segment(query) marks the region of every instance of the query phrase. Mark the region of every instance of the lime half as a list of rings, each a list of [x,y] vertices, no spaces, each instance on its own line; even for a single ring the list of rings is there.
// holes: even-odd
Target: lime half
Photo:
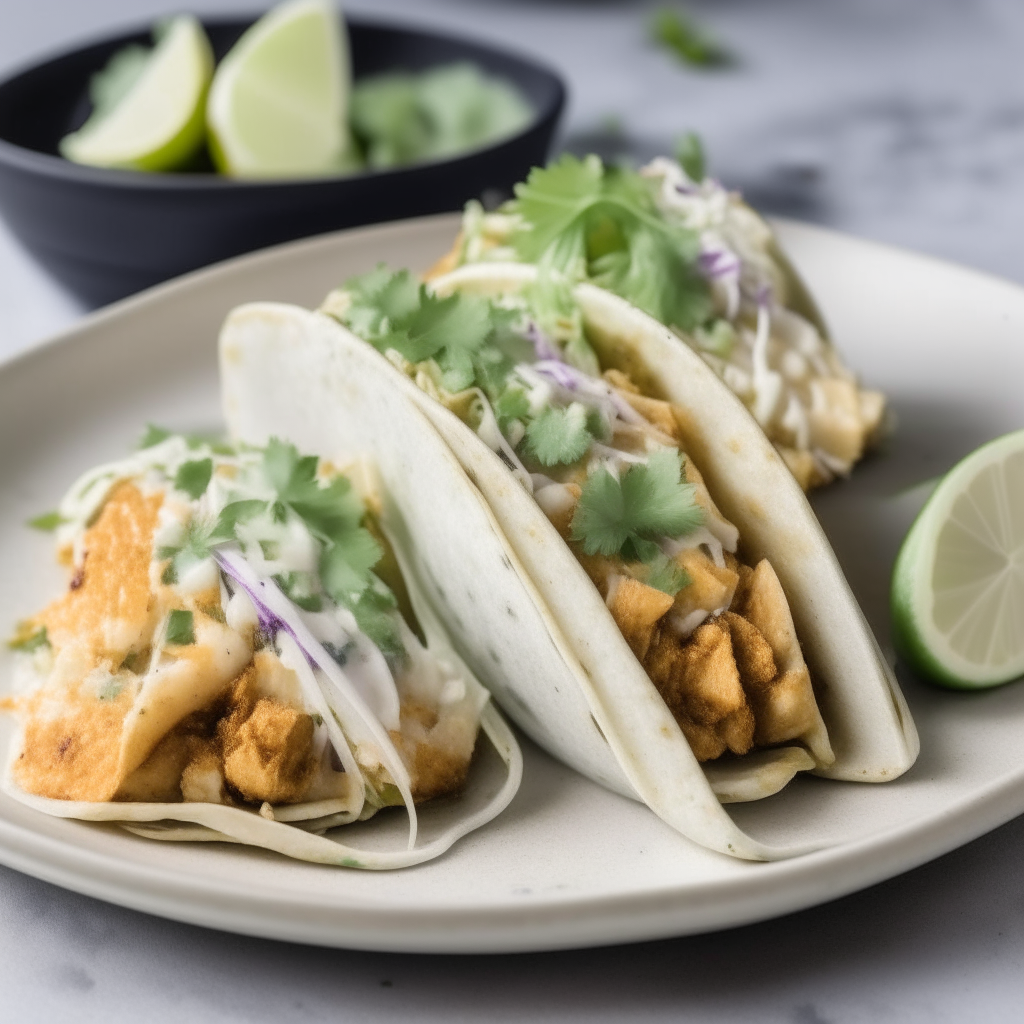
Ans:
[[[203,144],[205,135],[204,118],[206,96],[213,72],[213,55],[203,28],[193,16],[179,16],[165,26],[154,49],[148,53],[137,47],[116,56],[103,74],[108,81],[93,84],[94,99],[110,89],[95,87],[116,86],[115,77],[129,85],[112,103],[96,103],[95,113],[81,129],[63,138],[60,147],[62,155],[76,163],[150,171],[171,171],[185,164]]]
[[[982,688],[1004,683],[1024,675],[1024,429],[992,441],[965,458],[942,480],[907,534],[895,564],[891,590],[891,606],[895,640],[900,653],[917,672],[943,685],[959,688]]]
[[[222,173],[238,177],[282,177],[327,174],[343,169],[349,146],[348,105],[350,75],[347,42],[339,15],[327,0],[292,0],[271,11],[244,33],[216,71],[206,108],[212,156]]]

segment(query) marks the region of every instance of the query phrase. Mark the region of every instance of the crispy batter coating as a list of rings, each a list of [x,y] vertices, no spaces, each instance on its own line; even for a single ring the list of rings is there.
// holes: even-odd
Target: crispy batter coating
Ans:
[[[800,649],[788,604],[776,574],[766,559],[752,570],[745,566],[740,569],[741,578],[732,609],[757,631],[771,649],[778,671],[769,683],[750,687],[748,692],[757,722],[755,741],[759,746],[769,746],[808,736],[820,725],[820,718],[809,674]]]
[[[228,735],[225,743],[224,770],[226,781],[251,802],[289,803],[299,800],[307,787],[314,767],[312,755],[313,722],[311,716],[274,700],[261,698],[236,732]]]
[[[731,604],[739,578],[737,572],[727,566],[719,567],[698,548],[691,548],[679,552],[675,560],[689,575],[691,583],[676,594],[673,606],[673,613],[682,619],[698,609],[713,609],[727,607]]]
[[[113,798],[119,783],[118,765],[121,735],[125,718],[132,706],[132,694],[126,689],[115,699],[101,701],[83,685],[69,689],[59,702],[47,693],[34,693],[22,709],[25,719],[21,751],[12,768],[17,783],[26,791],[54,799],[96,801],[105,801]]]
[[[644,662],[659,621],[672,608],[673,599],[670,595],[629,577],[619,577],[610,590],[607,599],[610,610],[624,637],[639,660]]]
[[[438,797],[456,794],[464,788],[475,747],[476,731],[473,721],[453,708],[436,708],[406,697],[400,705],[400,730],[393,730],[390,734],[409,771],[414,802],[418,804]]]
[[[149,571],[153,533],[162,499],[160,493],[145,497],[131,482],[122,482],[113,489],[97,519],[84,536],[85,562],[72,579],[72,587],[38,616],[38,623],[46,626],[51,643],[58,649],[73,643],[85,645],[95,658],[109,657],[119,664],[127,652],[138,645],[150,622],[152,606]]]
[[[771,683],[777,674],[777,669],[774,654],[768,642],[756,627],[741,616],[732,611],[726,611],[719,617],[719,622],[730,634],[734,656],[741,681],[745,691],[749,694],[752,689],[762,689]]]

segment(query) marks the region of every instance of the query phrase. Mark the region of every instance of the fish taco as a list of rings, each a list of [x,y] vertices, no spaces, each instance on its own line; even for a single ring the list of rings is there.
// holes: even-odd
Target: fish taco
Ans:
[[[596,157],[563,156],[545,168],[534,168],[526,180],[515,187],[515,198],[489,213],[476,201],[468,203],[453,249],[441,259],[428,277],[435,277],[463,265],[484,262],[524,261],[613,291],[670,328],[680,342],[687,344],[745,404],[805,490],[846,475],[885,432],[887,417],[883,394],[861,387],[831,340],[815,303],[766,222],[738,193],[727,189],[704,171],[702,155],[684,163],[662,156],[636,171],[603,163]]]
[[[135,455],[91,470],[77,481],[45,524],[57,530],[58,555],[70,573],[67,591],[17,628],[13,693],[3,701],[21,725],[7,768],[5,789],[22,802],[55,816],[119,823],[139,835],[168,840],[241,842],[318,863],[377,869],[404,867],[437,857],[462,835],[494,818],[512,799],[521,777],[521,760],[516,741],[451,643],[417,583],[403,539],[391,537],[378,512],[383,503],[370,467],[355,465],[345,474],[335,464],[273,438],[257,449],[151,430]],[[405,808],[408,838],[367,850],[348,844],[339,826],[362,821],[389,807]]]
[[[259,445],[273,432],[302,445],[315,436],[373,457],[420,562],[420,574],[463,652],[513,719],[543,747],[596,781],[645,802],[674,828],[708,848],[760,860],[797,852],[769,848],[740,832],[720,804],[771,796],[803,770],[842,780],[885,781],[905,772],[917,755],[917,736],[905,704],[797,482],[744,408],[700,358],[650,317],[603,289],[568,282],[525,264],[469,265],[424,287],[407,274],[380,267],[330,295],[319,313],[276,304],[255,304],[233,311],[221,334],[225,418],[236,438]]]

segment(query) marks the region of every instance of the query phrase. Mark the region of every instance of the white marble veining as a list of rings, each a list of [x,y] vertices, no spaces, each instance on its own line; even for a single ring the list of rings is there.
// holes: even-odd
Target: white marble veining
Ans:
[[[708,936],[605,950],[495,958],[414,957],[314,949],[216,933],[121,910],[0,868],[0,1019],[15,1021],[321,1021],[554,1021],[685,1020],[804,1024],[1017,1020],[1024,944],[1024,821],[1018,820],[938,861],[856,896],[772,922]],[[715,172],[763,207],[920,250],[1024,281],[1024,89],[1019,56],[1024,48],[1024,6],[1015,0],[695,0],[688,6],[736,55],[733,67],[702,72],[681,68],[645,40],[648,4],[573,0],[361,0],[347,8],[436,24],[533,52],[564,72],[573,91],[564,136],[572,147],[624,145],[641,156],[663,148],[689,127],[704,134]],[[34,0],[28,5],[5,0],[0,5],[0,73],[46,51],[168,10],[167,0]],[[79,309],[21,250],[0,224],[0,357],[73,321]],[[252,0],[200,0],[186,5],[197,11],[250,10]],[[625,140],[608,134],[609,118],[625,126]]]

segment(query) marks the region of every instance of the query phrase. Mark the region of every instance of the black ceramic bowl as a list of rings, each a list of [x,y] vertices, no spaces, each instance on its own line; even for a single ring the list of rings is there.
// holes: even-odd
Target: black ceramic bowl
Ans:
[[[352,18],[348,25],[355,78],[393,69],[415,70],[464,59],[515,84],[534,108],[535,118],[522,132],[492,145],[449,159],[343,177],[272,181],[238,181],[207,173],[154,174],[83,167],[57,156],[58,140],[82,122],[88,110],[88,80],[120,46],[148,40],[148,31],[126,34],[66,54],[26,70],[0,84],[0,212],[19,241],[67,288],[91,305],[103,304],[194,268],[264,246],[345,227],[453,210],[482,193],[507,194],[532,166],[544,162],[565,97],[564,85],[554,73],[532,62],[484,45],[430,32]],[[255,18],[203,21],[218,60]]]

